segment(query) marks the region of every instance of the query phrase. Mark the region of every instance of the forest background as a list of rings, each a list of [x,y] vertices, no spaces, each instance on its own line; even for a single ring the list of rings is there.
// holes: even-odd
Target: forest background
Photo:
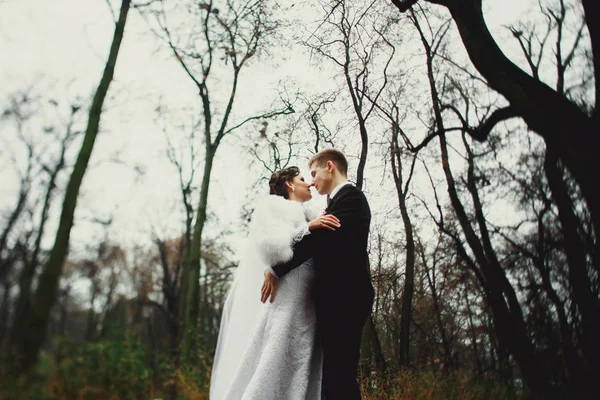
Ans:
[[[318,150],[334,146],[349,156],[351,181],[365,192],[373,212],[369,249],[371,274],[376,291],[374,308],[363,334],[360,375],[365,399],[459,398],[568,398],[592,393],[600,368],[600,295],[597,233],[600,227],[598,114],[596,108],[599,47],[598,4],[592,0],[370,0],[281,2],[277,0],[15,1],[0,1],[0,42],[4,51],[0,68],[0,343],[0,398],[90,399],[207,398],[211,365],[224,299],[236,267],[255,202],[267,193],[270,171],[295,164],[306,172],[306,160]],[[315,197],[316,206],[324,207],[324,199]]]

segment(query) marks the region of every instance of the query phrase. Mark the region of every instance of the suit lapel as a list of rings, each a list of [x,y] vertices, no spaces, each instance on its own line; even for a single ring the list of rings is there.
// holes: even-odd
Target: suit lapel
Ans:
[[[354,186],[352,184],[348,184],[344,186],[343,186],[333,198],[330,204],[326,209],[325,212],[328,213],[335,208],[335,206],[339,199],[342,197],[351,190]]]

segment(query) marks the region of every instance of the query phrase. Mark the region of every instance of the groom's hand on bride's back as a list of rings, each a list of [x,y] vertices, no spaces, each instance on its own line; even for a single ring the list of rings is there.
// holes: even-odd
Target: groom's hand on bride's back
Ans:
[[[341,226],[339,219],[335,215],[331,214],[325,214],[325,213],[313,220],[308,223],[308,228],[310,231],[321,228],[329,229],[334,231]]]
[[[261,289],[261,303],[265,303],[268,298],[270,298],[270,302],[273,302],[275,295],[277,287],[278,282],[278,278],[275,276],[267,269],[264,274],[265,278],[264,282]]]

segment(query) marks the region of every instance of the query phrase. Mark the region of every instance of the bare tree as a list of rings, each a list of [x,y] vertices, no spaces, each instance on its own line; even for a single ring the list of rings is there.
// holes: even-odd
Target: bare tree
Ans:
[[[416,257],[414,231],[409,212],[407,202],[410,191],[410,185],[414,173],[418,152],[402,130],[401,125],[400,98],[404,93],[403,86],[389,91],[388,99],[383,98],[378,102],[372,102],[388,125],[391,133],[390,148],[390,158],[393,178],[404,228],[406,243],[406,263],[404,275],[404,286],[402,292],[402,299],[400,329],[400,340],[399,351],[397,355],[400,366],[408,366],[410,362],[409,352],[410,348],[410,335],[412,316],[412,301],[414,290]],[[404,161],[408,158],[410,165],[407,174],[403,169]]]
[[[25,211],[30,194],[35,172],[35,160],[36,152],[34,144],[31,138],[26,137],[25,128],[26,123],[31,117],[32,112],[30,108],[33,100],[29,93],[25,93],[11,98],[9,107],[2,112],[2,119],[6,121],[10,120],[14,122],[19,141],[23,144],[26,151],[26,166],[24,171],[16,170],[19,175],[19,189],[16,203],[9,214],[0,234],[0,280],[4,285],[15,261],[15,253],[9,250],[8,245],[9,239],[16,228],[19,219]],[[19,165],[15,159],[12,164]]]
[[[39,222],[34,234],[35,240],[33,247],[28,257],[26,258],[19,276],[19,295],[15,309],[15,317],[19,318],[32,312],[31,295],[33,280],[39,265],[46,261],[40,259],[42,252],[42,240],[46,231],[46,226],[51,206],[54,199],[60,173],[67,168],[66,161],[66,153],[75,139],[81,133],[75,129],[76,117],[80,108],[79,104],[74,103],[69,106],[70,110],[65,131],[62,135],[53,128],[46,128],[52,131],[56,139],[60,144],[58,157],[54,160],[48,161],[38,160],[42,170],[47,176],[47,181],[45,191],[43,195],[42,206],[39,218]]]
[[[201,102],[204,147],[204,165],[198,202],[190,245],[186,247],[185,260],[182,274],[183,284],[183,293],[180,300],[180,322],[185,345],[190,346],[197,330],[199,311],[202,235],[207,216],[208,198],[213,165],[218,148],[225,137],[251,121],[267,119],[294,112],[291,104],[287,103],[280,109],[249,117],[234,124],[231,119],[241,73],[256,54],[265,51],[278,26],[265,3],[250,1],[237,1],[215,2],[211,1],[200,3],[183,1],[168,9],[165,2],[151,2],[142,14],[151,17],[158,26],[157,35],[163,39],[198,92]],[[180,12],[190,13],[199,22],[190,26],[175,26],[170,23],[172,16],[175,20]],[[218,84],[211,82],[227,77],[230,87],[225,90],[222,83]],[[221,104],[218,100],[219,96],[225,99]]]
[[[39,351],[45,339],[46,328],[51,309],[56,299],[58,284],[62,269],[68,250],[69,240],[79,191],[94,145],[98,132],[103,103],[112,80],[131,0],[123,0],[118,20],[115,25],[115,30],[107,62],[100,82],[90,109],[88,124],[82,146],[72,172],[66,191],[60,221],[53,248],[40,276],[38,286],[34,295],[32,311],[28,316],[17,319],[13,329],[12,337],[14,341],[12,345],[13,361],[16,367],[15,372],[32,367],[37,359]]]
[[[569,280],[574,300],[582,319],[583,329],[583,342],[585,349],[584,353],[591,356],[588,362],[591,366],[595,364],[593,354],[600,354],[600,350],[594,338],[600,334],[600,300],[594,290],[593,279],[588,272],[588,259],[592,259],[592,266],[596,271],[600,271],[600,267],[593,254],[597,252],[599,242],[596,238],[596,249],[591,255],[585,242],[589,240],[585,236],[591,237],[591,233],[586,235],[585,229],[581,229],[580,218],[575,210],[577,209],[576,202],[568,187],[570,178],[569,174],[565,171],[558,151],[546,140],[546,152],[544,166],[545,175],[554,201],[558,209],[558,214],[564,237],[566,258],[569,265]],[[567,19],[572,12],[572,6],[568,7],[564,0],[559,0],[556,6],[542,7],[542,13],[547,17],[548,29],[556,31],[556,40],[553,50],[555,60],[556,76],[555,90],[558,94],[567,97],[570,90],[566,86],[566,76],[579,48],[585,26],[585,21],[579,21],[579,25],[576,29],[570,48],[565,48],[565,32],[569,27]],[[526,46],[517,31],[515,35],[521,46],[525,57],[533,72],[535,71],[534,54],[536,48],[530,44],[531,40],[527,41]],[[576,358],[571,358],[573,367],[577,371],[577,375],[581,376],[581,368],[576,368]],[[544,49],[543,42],[539,41],[539,59]],[[535,37],[535,31],[528,36]]]
[[[572,307],[568,305],[572,296],[569,286],[569,270],[564,247],[569,239],[564,237],[556,208],[553,203],[549,181],[557,178],[548,178],[546,157],[542,148],[531,147],[529,154],[519,161],[517,171],[511,171],[504,167],[500,171],[515,185],[510,185],[518,195],[518,201],[526,207],[533,226],[529,234],[519,234],[520,226],[493,227],[494,231],[500,234],[508,244],[504,256],[510,265],[518,264],[526,268],[526,288],[523,293],[529,299],[530,329],[532,337],[543,337],[545,342],[549,343],[554,357],[559,358],[551,363],[554,376],[560,376],[563,385],[583,388],[590,384],[591,378],[581,357],[584,353],[577,350],[582,344],[576,338],[581,337],[581,324],[578,313],[571,313]]]
[[[0,305],[0,341],[7,336],[11,326],[10,315],[15,316],[28,315],[30,308],[32,282],[43,253],[41,243],[43,238],[50,208],[57,188],[59,175],[66,167],[65,154],[79,133],[75,127],[78,122],[77,113],[80,108],[76,101],[66,105],[67,115],[66,119],[61,117],[63,105],[53,98],[48,99],[44,96],[33,96],[29,89],[26,94],[10,95],[8,108],[3,112],[2,118],[3,122],[13,122],[18,144],[22,144],[25,150],[25,172],[20,172],[18,168],[22,161],[17,159],[19,152],[14,149],[10,154],[12,162],[21,178],[17,205],[9,216],[1,238],[3,250],[0,257],[0,281],[4,285],[3,301]],[[46,122],[43,127],[38,126],[39,118],[46,112],[57,115],[57,122]],[[9,296],[14,286],[19,286],[18,296]],[[38,226],[33,223],[34,218],[39,218]],[[58,144],[58,157],[53,151]],[[39,194],[37,188],[42,188]]]
[[[395,48],[384,38],[392,22],[384,19],[382,23],[380,18],[381,12],[377,7],[377,2],[373,1],[363,4],[338,1],[321,3],[325,16],[323,21],[304,43],[314,54],[331,63],[339,70],[343,80],[344,92],[349,98],[360,136],[360,149],[359,160],[356,172],[356,186],[362,191],[369,146],[368,120],[373,114],[377,101],[388,83],[387,70],[394,57]],[[385,369],[385,363],[372,316],[370,316],[365,327],[363,338],[363,358],[369,358],[369,354],[373,355],[377,369],[381,371]],[[378,70],[381,61],[384,66]]]
[[[497,44],[488,29],[483,16],[481,0],[430,0],[429,2],[446,7],[454,20],[466,49],[473,64],[492,88],[504,96],[508,102],[508,106],[495,111],[482,126],[487,129],[470,132],[475,140],[484,140],[495,125],[509,118],[518,117],[522,118],[529,128],[540,135],[572,175],[580,187],[591,213],[595,232],[600,232],[600,196],[595,188],[596,182],[593,172],[600,169],[595,150],[598,146],[598,116],[597,107],[589,107],[589,114],[581,109],[560,91],[553,89],[533,76],[527,74],[506,57]],[[585,19],[590,38],[594,65],[596,103],[600,92],[599,65],[600,55],[600,29],[593,22],[600,14],[600,10],[596,2],[591,0],[582,0]],[[413,7],[419,0],[391,0],[401,12],[405,12]],[[558,68],[563,69],[568,63],[568,58],[559,49],[556,53]],[[560,20],[564,7],[559,12],[550,12],[551,19]],[[594,354],[596,359],[600,358],[597,348]]]
[[[325,19],[318,29],[304,43],[314,54],[331,63],[338,69],[343,79],[346,94],[349,98],[360,135],[361,148],[357,172],[357,187],[362,188],[369,146],[368,121],[372,115],[377,101],[388,83],[387,71],[394,57],[395,49],[385,38],[391,24],[388,20],[380,21],[380,11],[377,7],[377,1],[372,1],[365,4],[338,2],[324,2],[322,6],[326,15]],[[383,69],[379,66],[383,62]]]
[[[458,234],[445,226],[441,208],[438,204],[439,217],[436,222],[440,230],[453,238],[460,256],[485,290],[486,299],[491,309],[496,333],[501,347],[506,349],[515,359],[523,375],[524,380],[531,391],[538,394],[550,392],[550,384],[536,366],[537,360],[534,347],[528,335],[521,306],[516,292],[508,278],[495,251],[478,189],[479,180],[475,172],[475,160],[477,156],[472,150],[465,136],[467,129],[462,129],[463,144],[466,150],[467,178],[464,182],[470,195],[474,215],[470,216],[464,203],[459,195],[455,175],[452,171],[449,160],[446,123],[447,119],[443,114],[445,110],[452,110],[464,127],[469,127],[469,113],[470,100],[450,78],[450,86],[458,90],[467,111],[461,112],[451,104],[444,104],[441,97],[448,84],[444,82],[441,95],[434,66],[435,58],[441,50],[448,24],[444,22],[436,31],[428,24],[429,39],[420,19],[415,12],[411,12],[411,19],[421,39],[425,54],[433,114],[432,123],[429,128],[430,134],[426,137],[437,136],[439,140],[443,171],[445,176],[451,205],[469,250],[465,248]]]

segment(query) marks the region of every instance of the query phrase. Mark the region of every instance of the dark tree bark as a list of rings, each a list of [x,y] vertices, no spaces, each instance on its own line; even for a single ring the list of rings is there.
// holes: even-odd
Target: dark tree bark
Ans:
[[[184,254],[186,246],[188,243],[189,232],[186,231],[185,240],[181,239],[179,242],[177,262],[174,271],[171,270],[167,254],[167,247],[164,241],[157,239],[155,242],[159,250],[160,264],[163,272],[162,287],[162,291],[166,308],[160,304],[158,307],[162,312],[166,320],[169,334],[169,350],[176,368],[179,368],[180,362],[180,349],[179,342],[180,338],[179,309],[181,291],[180,280],[180,274],[184,260]],[[177,399],[177,386],[174,382],[169,384],[168,393],[171,400]]]
[[[437,280],[436,275],[437,261],[435,257],[430,268],[423,250],[421,253],[421,259],[422,265],[425,271],[426,280],[430,290],[433,302],[433,306],[437,327],[440,333],[444,355],[444,362],[448,367],[452,367],[452,352],[449,339],[448,338],[448,334],[442,318],[442,310],[440,296],[438,292]]]
[[[566,255],[569,266],[569,281],[573,299],[581,316],[583,332],[582,342],[585,358],[592,371],[598,371],[598,363],[600,363],[600,345],[597,339],[600,335],[600,302],[592,289],[592,283],[588,275],[585,246],[578,231],[578,220],[573,210],[573,201],[569,195],[561,172],[556,153],[552,148],[547,148],[544,166],[550,189],[558,209],[559,218],[562,228]]]
[[[162,292],[166,303],[165,317],[170,335],[170,349],[175,360],[177,360],[179,332],[178,317],[178,306],[180,293],[179,290],[179,273],[181,269],[181,263],[183,262],[184,246],[185,242],[181,240],[179,246],[179,255],[174,273],[171,273],[170,266],[167,257],[167,253],[166,244],[160,240],[155,240],[159,251],[161,267],[163,272]]]
[[[0,301],[0,353],[4,352],[4,339],[8,336],[9,328],[9,322],[10,302],[9,298],[10,288],[9,284],[6,283],[2,285],[2,292],[3,290],[2,298]]]
[[[468,327],[471,343],[472,341],[473,353],[473,357],[475,364],[476,374],[478,378],[483,378],[483,371],[479,348],[477,335],[475,331],[475,327],[473,319],[473,311],[469,299],[469,291],[465,290],[464,296],[465,300],[467,315],[468,315],[469,329]]]
[[[568,376],[567,380],[573,389],[583,388],[589,380],[588,372],[585,369],[582,361],[574,346],[573,335],[573,328],[569,322],[565,309],[565,304],[561,299],[556,289],[552,285],[551,274],[551,266],[549,266],[547,260],[549,256],[546,249],[547,243],[544,218],[550,211],[552,204],[549,199],[545,199],[544,206],[537,215],[537,240],[535,244],[535,251],[532,252],[525,247],[516,243],[511,239],[505,236],[505,239],[514,247],[518,250],[519,254],[530,259],[540,275],[542,288],[555,308],[558,319],[559,330],[560,334],[560,346],[564,355],[566,372]],[[551,175],[556,173],[551,164],[546,167],[546,173]]]
[[[399,362],[400,366],[408,366],[410,363],[409,351],[410,347],[410,330],[412,318],[412,302],[414,290],[415,270],[415,242],[413,234],[413,228],[406,202],[408,194],[408,190],[413,173],[416,159],[416,155],[414,155],[408,177],[404,183],[402,164],[402,151],[399,147],[398,142],[398,128],[399,124],[397,120],[392,127],[393,133],[391,151],[391,156],[392,170],[406,237],[406,266],[405,270],[400,327],[400,341]]]

